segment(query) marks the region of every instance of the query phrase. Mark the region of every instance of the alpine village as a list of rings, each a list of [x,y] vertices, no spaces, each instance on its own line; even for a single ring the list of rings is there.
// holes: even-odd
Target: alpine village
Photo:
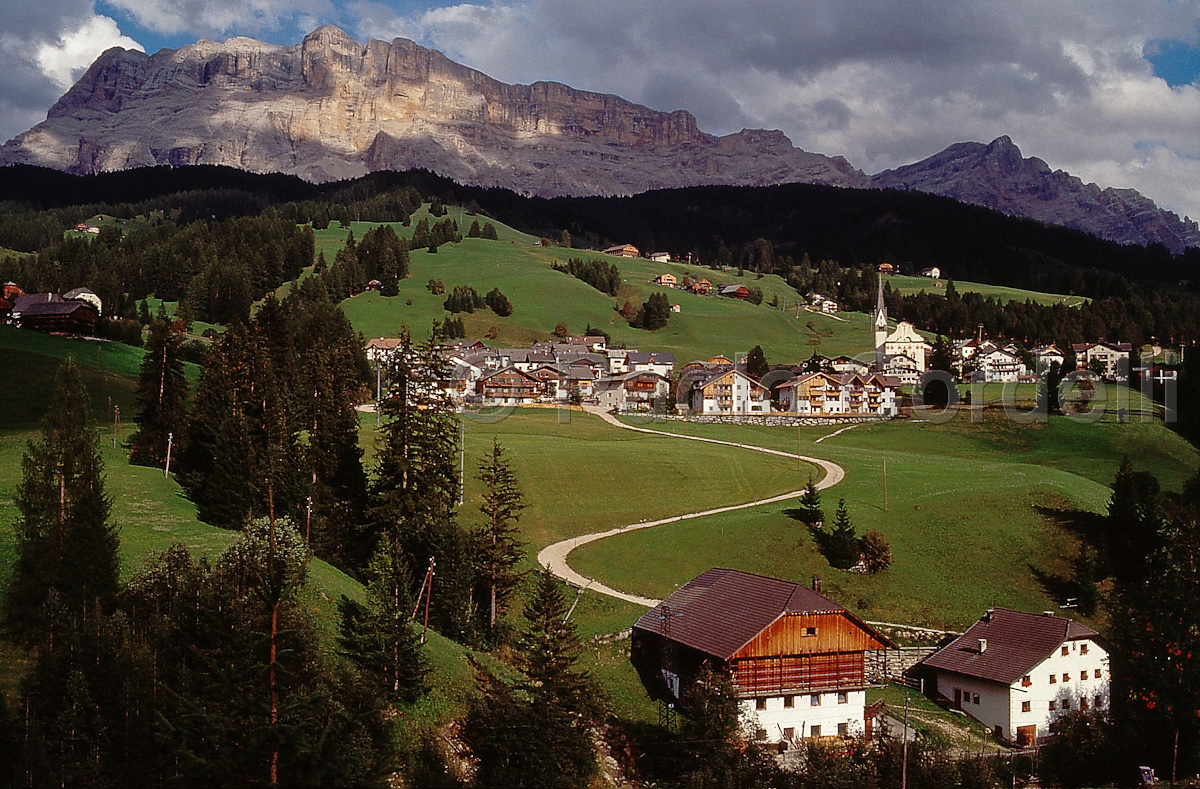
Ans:
[[[359,43],[326,26],[291,48],[237,39],[158,53],[106,51],[37,127],[0,148],[0,787],[298,786],[835,789],[1200,784],[1200,242],[1196,223],[1155,207],[1153,217],[1088,225],[980,206],[897,184],[788,145],[784,154],[748,132],[732,141],[692,130],[688,158],[632,131],[667,123],[665,113],[565,87],[543,103],[408,41]],[[185,108],[270,100],[287,80],[307,80],[289,99],[316,107],[382,84],[375,68],[409,91],[465,91],[503,116],[542,112],[578,139],[488,126],[495,150],[414,142],[406,120],[384,120],[358,154],[289,126],[293,167],[257,132],[195,144]],[[452,112],[427,99],[425,125],[450,136]],[[1029,161],[1004,137],[971,155]]]

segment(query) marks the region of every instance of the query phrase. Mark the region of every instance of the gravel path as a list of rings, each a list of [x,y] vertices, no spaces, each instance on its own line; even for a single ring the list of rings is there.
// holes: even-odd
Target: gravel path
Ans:
[[[803,493],[803,489],[768,498],[650,521],[644,521],[604,531],[582,535],[552,544],[538,553],[538,562],[549,569],[554,575],[575,586],[646,607],[654,607],[661,601],[618,591],[575,571],[567,563],[568,554],[578,546],[616,535],[661,525],[769,504],[796,498]],[[619,428],[649,434],[729,446],[808,462],[818,466],[824,471],[824,476],[815,486],[822,491],[841,482],[845,475],[843,467],[829,461],[752,445],[659,431],[626,425],[609,413],[593,406],[585,406],[586,411]]]

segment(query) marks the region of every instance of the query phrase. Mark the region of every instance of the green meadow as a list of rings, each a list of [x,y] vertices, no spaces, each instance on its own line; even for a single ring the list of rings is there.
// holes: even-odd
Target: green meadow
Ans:
[[[538,240],[496,222],[499,241],[464,238],[461,243],[442,245],[436,254],[423,249],[410,252],[410,276],[399,283],[399,295],[389,298],[370,291],[345,300],[341,305],[355,327],[367,338],[395,336],[402,324],[422,336],[433,322],[450,316],[443,309],[445,295],[435,295],[425,288],[430,279],[442,279],[448,293],[455,285],[468,285],[483,293],[497,286],[514,305],[514,314],[503,319],[488,310],[460,314],[468,337],[479,338],[495,332],[491,345],[524,346],[550,338],[558,322],[566,323],[572,333],[581,334],[589,324],[610,333],[613,342],[635,348],[673,352],[681,363],[722,354],[732,358],[759,343],[771,362],[805,360],[816,350],[827,355],[854,354],[872,346],[869,315],[848,312],[833,317],[796,309],[797,293],[776,275],[737,277],[735,272],[720,272],[697,266],[604,256],[594,251],[537,246]],[[659,287],[651,281],[661,273],[708,279],[716,285],[738,283],[763,289],[764,303],[758,306],[718,296],[699,296],[683,290]],[[624,280],[617,299],[596,290],[576,278],[549,269],[571,257],[600,258],[617,265]],[[665,292],[681,309],[664,329],[652,332],[632,328],[615,310],[628,301],[637,307],[655,291]],[[317,248],[330,261],[345,242],[346,230],[333,227],[316,232]],[[374,224],[350,223],[356,238],[361,238]],[[398,234],[411,238],[412,228],[392,224]],[[468,214],[459,225],[464,234],[473,218]],[[413,224],[426,215],[424,209],[413,217]],[[768,306],[774,297],[780,306]]]
[[[1089,300],[1083,297],[1071,295],[1052,294],[1022,289],[955,280],[954,287],[960,293],[977,293],[985,297],[990,297],[1001,304],[1011,301],[1024,302],[1028,300],[1036,304],[1046,305],[1065,304],[1069,306],[1078,306]],[[926,277],[898,275],[883,275],[884,282],[890,284],[892,291],[903,294],[914,294],[922,291],[944,296],[946,283],[951,280],[944,278],[936,280]]]

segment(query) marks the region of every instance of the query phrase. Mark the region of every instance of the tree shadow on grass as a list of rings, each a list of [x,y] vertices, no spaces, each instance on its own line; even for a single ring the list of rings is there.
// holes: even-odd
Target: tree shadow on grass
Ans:
[[[1100,546],[1106,515],[1083,510],[1044,506],[1034,506],[1040,516],[1069,532],[1079,537],[1094,547]]]
[[[1029,563],[1029,570],[1041,587],[1047,596],[1061,604],[1066,603],[1069,599],[1078,597],[1079,590],[1076,581],[1072,578],[1044,571]]]

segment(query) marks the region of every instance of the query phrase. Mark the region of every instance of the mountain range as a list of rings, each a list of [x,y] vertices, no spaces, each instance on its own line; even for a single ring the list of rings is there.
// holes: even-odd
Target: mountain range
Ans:
[[[508,85],[408,40],[358,42],[334,26],[322,26],[291,47],[235,37],[223,43],[205,41],[152,55],[116,48],[106,51],[48,112],[46,120],[0,147],[0,164],[32,164],[74,173],[92,173],[156,165],[217,164],[258,172],[281,172],[318,183],[353,178],[374,171],[425,168],[464,184],[503,188],[536,196],[628,195],[655,189],[703,185],[760,186],[787,183],[814,183],[845,187],[915,189],[1082,231],[1123,243],[1160,243],[1173,251],[1200,245],[1200,228],[1130,189],[1102,189],[1023,155],[1007,136],[988,144],[960,143],[920,162],[870,177],[844,159],[800,150],[780,131],[748,130],[720,137],[703,132],[688,111],[659,112],[613,95],[578,90],[555,82]]]

